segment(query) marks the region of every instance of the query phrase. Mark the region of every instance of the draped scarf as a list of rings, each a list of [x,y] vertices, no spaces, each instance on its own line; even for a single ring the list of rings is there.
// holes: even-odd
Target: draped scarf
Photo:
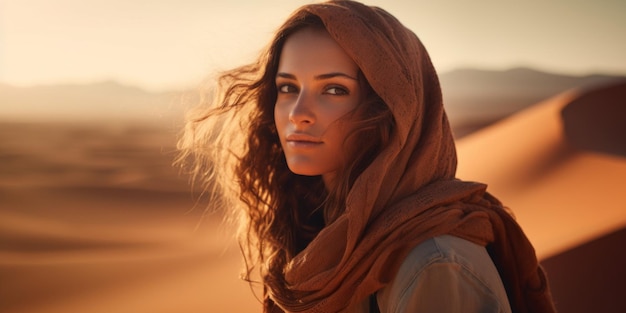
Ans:
[[[456,153],[452,133],[444,110],[438,78],[426,50],[415,34],[384,10],[351,1],[332,1],[301,7],[291,18],[296,18],[304,13],[318,16],[331,36],[357,64],[374,90],[391,109],[396,123],[391,142],[358,177],[348,195],[344,213],[324,228],[310,244],[287,264],[284,273],[288,288],[268,288],[268,296],[282,310],[288,312],[339,312],[366,299],[393,279],[404,259],[415,246],[432,237],[448,234],[463,238],[486,247],[502,278],[513,312],[553,312],[554,308],[545,276],[537,260],[533,247],[519,226],[498,200],[486,192],[486,185],[455,179]]]

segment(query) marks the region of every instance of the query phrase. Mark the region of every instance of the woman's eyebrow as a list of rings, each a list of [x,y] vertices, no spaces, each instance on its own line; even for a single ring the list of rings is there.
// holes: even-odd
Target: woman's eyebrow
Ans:
[[[321,74],[314,77],[315,80],[323,80],[332,78],[337,77],[342,77],[350,79],[357,81],[358,80],[357,78],[347,74],[340,72],[330,72],[332,73]],[[275,76],[288,79],[297,80],[296,76],[292,74],[283,72],[280,72]]]
[[[279,77],[289,79],[296,80],[296,76],[295,75],[283,72],[278,72],[276,76],[277,78]]]
[[[343,77],[357,81],[357,78],[341,72],[330,72],[332,73],[322,74],[315,77],[315,80],[321,80],[328,79],[336,77]]]

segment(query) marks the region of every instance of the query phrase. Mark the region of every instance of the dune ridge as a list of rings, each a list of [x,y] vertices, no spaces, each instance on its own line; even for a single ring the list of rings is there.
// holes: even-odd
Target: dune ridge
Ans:
[[[581,243],[626,226],[626,195],[622,192],[626,182],[626,161],[622,156],[582,149],[572,144],[578,138],[566,137],[560,112],[570,104],[584,101],[584,105],[593,107],[598,103],[623,103],[626,98],[626,84],[620,84],[616,87],[622,91],[619,98],[614,93],[573,91],[558,95],[460,140],[457,145],[459,160],[458,177],[487,183],[491,191],[513,210],[522,226],[536,246],[538,255],[542,258],[564,251]],[[593,131],[594,127],[599,128],[603,121],[598,121],[598,125],[584,125],[584,129]],[[611,141],[612,146],[624,146],[624,141]],[[620,114],[610,110],[607,114]],[[620,104],[609,107],[620,108]],[[580,120],[586,120],[584,116],[580,116]],[[606,138],[614,138],[612,134]]]

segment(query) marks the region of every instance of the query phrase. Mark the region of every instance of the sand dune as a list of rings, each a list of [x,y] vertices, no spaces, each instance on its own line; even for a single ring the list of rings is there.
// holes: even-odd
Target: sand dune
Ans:
[[[46,124],[2,123],[0,129],[0,310],[4,313],[109,312],[258,312],[260,308],[247,283],[237,279],[242,263],[230,227],[221,223],[221,213],[203,214],[203,203],[192,197],[187,178],[171,167],[176,130],[138,124]],[[626,184],[626,159],[622,156],[588,149],[567,138],[562,130],[561,111],[569,102],[582,99],[588,105],[607,100],[601,94],[586,99],[573,91],[546,101],[480,132],[459,141],[459,177],[466,179],[488,182],[490,190],[510,206],[536,246],[539,256],[559,266],[559,256],[565,251],[626,225],[626,199],[622,189]],[[572,277],[571,273],[561,273],[555,277]],[[574,285],[562,282],[554,286]]]
[[[552,292],[559,312],[578,313],[598,312],[615,313],[626,312],[626,300],[624,296],[626,292],[626,252],[623,248],[626,242],[626,227],[622,229],[576,247],[541,261],[549,276]]]
[[[259,306],[246,283],[237,279],[242,265],[231,230],[225,227],[218,212],[203,217],[203,203],[196,203],[186,178],[171,167],[174,148],[174,132],[141,125],[118,126],[54,124],[0,124],[0,158],[3,162],[0,167],[0,312],[241,312],[258,311]]]
[[[556,96],[499,123],[460,140],[458,144],[459,163],[458,176],[464,179],[489,183],[489,190],[513,210],[536,248],[539,256],[544,258],[620,228],[626,226],[626,195],[623,190],[626,185],[626,159],[622,156],[579,149],[571,143],[574,138],[566,138],[560,112],[571,102],[584,99],[585,105],[593,107],[598,103],[619,102],[613,108],[623,107],[626,85],[621,84],[621,98],[614,98],[613,94],[598,93],[593,97],[583,97],[574,91]],[[616,141],[613,145],[624,145],[623,141]]]
[[[460,162],[458,174],[462,178],[487,182],[490,190],[512,209],[533,243],[550,279],[557,308],[561,313],[606,312],[617,313],[626,311],[626,271],[624,271],[626,235],[626,158],[624,158],[626,126],[626,82],[586,92],[575,91],[557,96],[463,139],[458,144]]]

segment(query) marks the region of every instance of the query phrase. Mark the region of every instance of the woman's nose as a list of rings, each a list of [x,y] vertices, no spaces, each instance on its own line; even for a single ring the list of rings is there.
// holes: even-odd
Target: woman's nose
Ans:
[[[315,123],[315,113],[313,108],[314,104],[314,100],[309,94],[305,92],[301,92],[293,105],[291,110],[289,113],[289,121],[296,125],[303,124],[311,124]]]

